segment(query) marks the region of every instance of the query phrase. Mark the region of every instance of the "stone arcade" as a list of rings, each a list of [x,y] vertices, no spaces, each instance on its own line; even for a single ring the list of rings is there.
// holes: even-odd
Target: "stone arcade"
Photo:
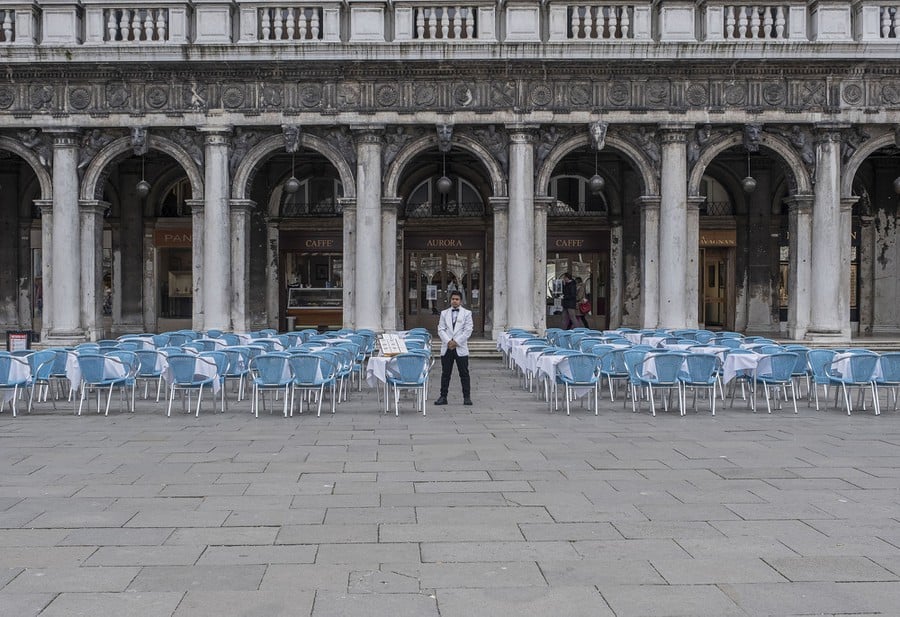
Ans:
[[[436,327],[436,315],[456,288],[474,311],[477,331],[489,336],[512,326],[539,330],[557,323],[553,281],[567,269],[582,277],[594,327],[714,327],[814,340],[846,340],[856,334],[900,334],[900,246],[896,224],[900,152],[900,3],[887,1],[570,3],[560,2],[322,2],[175,0],[118,3],[101,0],[15,0],[0,7],[0,224],[0,329],[36,329],[46,341],[66,342],[182,327],[246,330],[326,325],[374,328]]]

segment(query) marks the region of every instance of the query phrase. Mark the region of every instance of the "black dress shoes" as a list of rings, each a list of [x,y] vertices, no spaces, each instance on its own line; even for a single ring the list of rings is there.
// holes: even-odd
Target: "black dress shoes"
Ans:
[[[471,398],[465,398],[463,404],[467,406],[472,406],[473,404]]]
[[[447,398],[442,396],[435,400],[433,404],[436,405],[447,405],[448,403]]]

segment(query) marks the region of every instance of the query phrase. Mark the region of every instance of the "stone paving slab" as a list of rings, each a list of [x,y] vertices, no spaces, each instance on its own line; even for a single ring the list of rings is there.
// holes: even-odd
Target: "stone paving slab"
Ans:
[[[513,616],[716,617],[900,614],[900,416],[888,410],[880,417],[800,407],[800,414],[753,414],[739,405],[718,410],[715,419],[703,413],[649,415],[603,398],[599,417],[579,408],[570,416],[550,412],[494,360],[472,360],[474,407],[460,406],[456,381],[451,386],[451,405],[419,415],[405,398],[401,417],[381,414],[371,391],[353,392],[336,414],[251,417],[248,401],[231,401],[228,412],[165,416],[153,401],[138,401],[136,413],[75,416],[47,405],[18,418],[0,417],[0,617],[271,615],[443,617]]]

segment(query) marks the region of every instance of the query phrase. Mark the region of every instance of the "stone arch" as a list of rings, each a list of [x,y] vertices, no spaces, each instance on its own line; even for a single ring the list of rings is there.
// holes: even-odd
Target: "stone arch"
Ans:
[[[613,133],[607,133],[604,150],[609,149],[615,149],[625,154],[636,166],[644,182],[644,195],[658,195],[660,189],[656,170],[651,160],[633,144],[619,137]],[[579,134],[562,141],[553,148],[538,171],[535,187],[536,195],[546,195],[553,171],[563,158],[575,149],[589,145],[590,137],[586,130]]]
[[[895,145],[895,136],[892,130],[880,136],[871,139],[862,144],[853,154],[843,166],[840,189],[840,194],[842,199],[850,199],[854,198],[852,187],[853,181],[860,167],[867,157],[882,148]]]
[[[398,198],[397,192],[402,172],[415,156],[426,150],[437,147],[438,141],[437,134],[425,136],[413,141],[400,151],[395,159],[386,171],[383,187],[384,193],[383,198]],[[484,146],[466,134],[454,134],[450,144],[467,150],[478,158],[487,170],[492,188],[493,197],[507,197],[507,187],[504,173],[498,161]]]
[[[284,151],[284,135],[276,134],[262,140],[250,149],[236,171],[232,184],[232,199],[239,200],[247,199],[247,191],[254,174],[271,153]],[[344,198],[355,198],[355,184],[354,175],[348,163],[340,152],[326,141],[316,136],[306,133],[300,133],[300,146],[314,151],[322,155],[334,166],[338,173],[343,187]]]
[[[48,170],[42,166],[38,157],[31,149],[26,147],[20,142],[11,138],[0,136],[0,149],[8,151],[13,153],[25,160],[30,166],[34,172],[38,180],[40,187],[40,199],[45,200],[52,200],[52,179]]]
[[[798,153],[784,138],[763,131],[759,143],[779,155],[787,164],[796,181],[796,194],[812,194],[813,190],[810,176]],[[688,197],[699,197],[702,177],[708,167],[717,156],[729,148],[743,144],[744,139],[743,132],[736,131],[710,144],[701,154],[693,168],[688,179]]]
[[[81,193],[81,200],[96,200],[97,191],[103,188],[101,182],[105,182],[107,167],[111,164],[127,157],[128,153],[133,151],[132,141],[130,136],[117,139],[106,146],[97,154],[88,166],[83,177]],[[185,171],[190,181],[192,190],[192,199],[203,199],[203,175],[189,154],[182,148],[173,142],[163,137],[149,134],[147,140],[149,149],[160,151],[174,158]]]

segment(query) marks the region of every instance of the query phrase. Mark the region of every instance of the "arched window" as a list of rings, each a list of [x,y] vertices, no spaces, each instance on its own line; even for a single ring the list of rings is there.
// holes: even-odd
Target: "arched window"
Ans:
[[[484,216],[484,204],[480,195],[473,185],[463,178],[456,177],[450,179],[450,190],[443,194],[438,191],[437,184],[439,177],[433,176],[423,181],[413,189],[406,203],[406,215],[413,218],[451,216]]]
[[[187,217],[191,216],[191,208],[184,202],[191,198],[192,192],[191,185],[189,179],[185,176],[174,183],[165,193],[160,203],[159,217]]]
[[[337,216],[342,213],[337,201],[343,194],[341,182],[335,178],[323,177],[309,177],[300,181],[299,190],[294,193],[286,193],[282,184],[282,195],[280,213],[282,217],[326,216]]]
[[[549,214],[560,216],[578,216],[605,215],[608,211],[605,197],[602,192],[595,194],[590,191],[588,180],[580,175],[563,174],[551,178],[549,190],[551,196],[556,200],[550,209]]]
[[[701,204],[699,209],[701,215],[710,216],[731,216],[734,212],[733,206],[730,195],[722,185],[714,178],[704,174],[700,186],[700,192],[701,196],[705,197],[705,201]]]

